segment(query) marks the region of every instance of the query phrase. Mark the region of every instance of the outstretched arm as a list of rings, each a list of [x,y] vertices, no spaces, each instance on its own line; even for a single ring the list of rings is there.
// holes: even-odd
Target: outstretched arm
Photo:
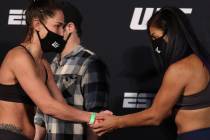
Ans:
[[[11,65],[11,69],[15,76],[18,81],[27,94],[40,109],[43,113],[47,114],[60,119],[65,120],[72,121],[85,122],[89,122],[90,115],[91,113],[79,110],[68,105],[64,103],[62,103],[54,99],[50,94],[49,90],[41,79],[40,75],[39,75],[36,67],[33,60],[32,60],[31,56],[24,51],[26,50],[18,50],[12,54],[14,59],[14,62],[13,60]]]
[[[148,109],[144,110],[144,111],[126,115],[122,116],[103,116],[100,118],[105,120],[104,121],[100,123],[93,126],[94,130],[98,135],[102,135],[103,134],[114,129],[119,128],[134,126],[156,125],[159,125],[164,118],[168,116],[171,112],[172,107],[173,107],[177,100],[184,90],[185,87],[187,82],[188,77],[187,76],[186,72],[182,67],[184,66],[176,65],[172,65],[167,71],[164,76],[162,84],[153,102],[152,106]]]
[[[47,79],[48,77],[47,82],[47,86],[52,96],[59,101],[64,102],[65,102],[65,100],[60,90],[57,85],[53,76],[53,74],[49,64],[46,60],[43,60],[44,65],[47,72]]]

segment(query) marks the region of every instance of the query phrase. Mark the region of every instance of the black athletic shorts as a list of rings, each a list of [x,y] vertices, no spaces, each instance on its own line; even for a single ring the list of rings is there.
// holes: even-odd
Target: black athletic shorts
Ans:
[[[210,140],[210,128],[203,128],[205,129],[201,129],[188,132],[180,134],[179,136],[178,134],[177,140]]]
[[[20,134],[7,130],[0,129],[0,140],[30,140],[28,138]]]

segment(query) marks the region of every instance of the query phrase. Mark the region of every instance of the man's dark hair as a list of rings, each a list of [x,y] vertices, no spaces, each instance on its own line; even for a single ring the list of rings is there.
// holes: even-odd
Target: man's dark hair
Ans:
[[[61,2],[61,7],[62,7],[65,19],[65,23],[68,24],[66,23],[73,22],[75,24],[77,31],[78,35],[80,36],[82,35],[82,31],[81,26],[83,18],[78,8],[71,4],[70,2],[66,1],[61,1],[60,4]]]

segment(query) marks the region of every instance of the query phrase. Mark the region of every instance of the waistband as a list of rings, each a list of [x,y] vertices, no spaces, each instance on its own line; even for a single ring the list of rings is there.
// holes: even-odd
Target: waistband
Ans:
[[[19,128],[12,124],[0,124],[0,129],[3,130],[11,131],[11,132],[23,135],[22,130],[23,129]]]
[[[11,131],[2,129],[0,127],[0,139],[7,140],[29,140],[27,137],[21,134],[16,133]]]
[[[210,127],[206,128],[204,128],[196,130],[195,130],[188,132],[180,134],[177,136],[177,140],[210,140]]]

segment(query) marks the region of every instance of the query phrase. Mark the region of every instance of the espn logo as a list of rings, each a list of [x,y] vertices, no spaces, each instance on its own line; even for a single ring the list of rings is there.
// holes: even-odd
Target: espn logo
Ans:
[[[26,20],[25,14],[25,10],[21,9],[10,9],[9,12],[8,21],[8,25],[26,25],[26,23],[25,18]]]
[[[144,109],[150,107],[152,103],[153,99],[155,95],[154,93],[141,93],[129,92],[125,92],[124,95],[123,104],[123,108],[140,108]]]
[[[133,30],[146,30],[147,28],[147,22],[153,14],[155,12],[160,10],[160,8],[135,8],[133,14],[130,24],[130,29]],[[192,8],[179,8],[186,14],[191,14],[192,12]]]

